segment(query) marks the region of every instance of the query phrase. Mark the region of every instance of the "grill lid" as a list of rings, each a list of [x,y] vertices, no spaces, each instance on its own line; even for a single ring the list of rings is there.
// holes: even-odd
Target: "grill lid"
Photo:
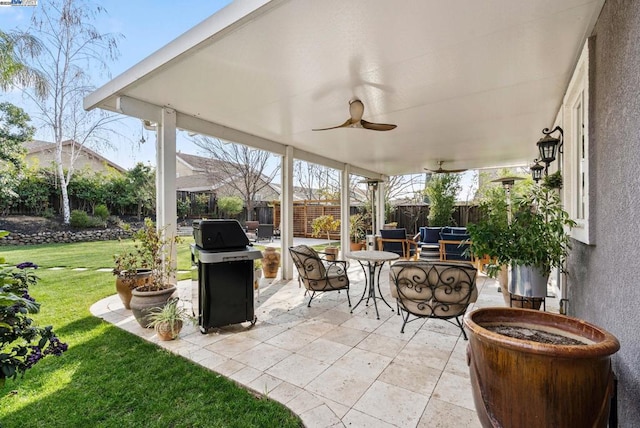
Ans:
[[[237,220],[221,219],[211,219],[207,220],[194,220],[193,227],[194,238],[197,246],[205,250],[231,251],[241,249],[246,249],[246,245],[250,245],[248,237]]]

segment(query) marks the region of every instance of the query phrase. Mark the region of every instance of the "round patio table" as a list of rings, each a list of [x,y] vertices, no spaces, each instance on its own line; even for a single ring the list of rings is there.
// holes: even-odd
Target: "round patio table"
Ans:
[[[377,319],[380,319],[376,300],[381,299],[390,309],[394,310],[383,297],[380,289],[379,278],[382,267],[385,262],[399,259],[399,255],[391,252],[366,250],[352,252],[345,257],[355,260],[359,262],[365,274],[365,288],[361,297],[357,304],[351,310],[351,314],[355,310],[362,301],[366,299],[365,305],[368,306],[369,300],[372,299],[375,307]],[[377,286],[379,296],[377,296],[375,290]]]

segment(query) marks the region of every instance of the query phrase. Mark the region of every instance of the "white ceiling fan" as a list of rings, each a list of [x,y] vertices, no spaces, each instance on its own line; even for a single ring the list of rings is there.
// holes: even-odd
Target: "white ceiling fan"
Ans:
[[[438,160],[438,169],[433,170],[435,169],[423,168],[427,171],[433,173],[460,173],[465,171],[468,169],[444,169],[442,166],[444,162],[444,161],[440,160],[439,162]]]
[[[318,131],[342,128],[360,128],[379,131],[387,131],[395,129],[398,126],[394,124],[388,124],[374,123],[363,120],[362,118],[364,111],[364,105],[362,101],[358,99],[354,99],[349,102],[349,108],[350,118],[340,125],[326,128],[312,129],[314,131]]]

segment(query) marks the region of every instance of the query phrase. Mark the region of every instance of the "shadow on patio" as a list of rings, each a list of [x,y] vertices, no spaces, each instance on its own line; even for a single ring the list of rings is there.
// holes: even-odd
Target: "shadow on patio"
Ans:
[[[186,327],[176,341],[159,342],[153,330],[141,328],[128,310],[124,309],[117,294],[92,305],[91,313],[128,331],[236,381],[244,386],[286,405],[300,416],[307,427],[351,426],[356,427],[480,427],[475,413],[466,361],[466,343],[457,327],[441,320],[417,320],[406,325],[404,334],[399,333],[403,320],[395,313],[395,306],[389,296],[388,266],[384,266],[381,277],[381,291],[394,310],[379,304],[380,320],[376,319],[374,307],[361,304],[352,315],[344,292],[327,293],[314,299],[311,308],[306,307],[308,298],[296,279],[287,281],[261,279],[260,295],[256,295],[255,310],[258,320],[255,326],[245,323],[217,329],[205,336],[195,327]],[[479,297],[474,307],[504,306],[502,295],[497,290],[497,282],[481,274],[477,281]],[[351,294],[354,305],[363,291],[365,278],[357,263],[348,270],[352,285]],[[182,280],[178,287],[179,298],[189,306],[197,296],[197,284]],[[556,299],[547,299],[547,310],[556,311]]]

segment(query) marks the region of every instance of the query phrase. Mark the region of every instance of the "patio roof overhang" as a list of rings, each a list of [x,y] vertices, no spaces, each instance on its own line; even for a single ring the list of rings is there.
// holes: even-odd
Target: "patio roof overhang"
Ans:
[[[290,146],[296,157],[336,167],[349,163],[352,172],[371,177],[423,172],[425,167],[436,168],[440,159],[446,168],[478,168],[523,164],[536,157],[536,144],[542,128],[552,126],[583,43],[592,29],[605,0],[449,1],[430,0],[400,3],[383,0],[342,1],[249,0],[232,3],[85,98],[85,108],[118,111],[146,120],[156,120],[161,106],[176,110],[176,127],[284,154]],[[364,120],[398,124],[394,131],[380,132],[346,128],[314,133],[311,129],[342,124],[348,117],[348,100],[359,97],[365,104]]]

